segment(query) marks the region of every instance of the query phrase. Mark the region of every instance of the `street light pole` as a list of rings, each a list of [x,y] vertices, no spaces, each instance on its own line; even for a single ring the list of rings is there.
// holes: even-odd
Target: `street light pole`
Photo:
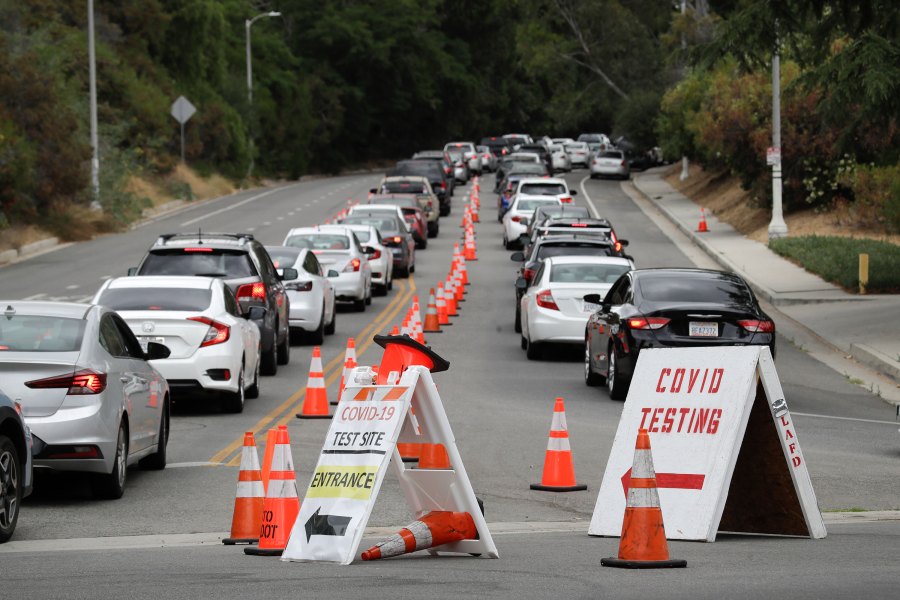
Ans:
[[[250,19],[245,20],[245,35],[246,57],[246,68],[248,97],[248,101],[251,105],[253,98],[252,87],[252,66],[251,43],[251,26],[259,19],[265,17],[276,17],[281,16],[281,13],[276,11],[261,13]]]
[[[788,236],[788,228],[783,218],[782,195],[781,131],[780,102],[780,41],[778,37],[778,25],[776,20],[776,39],[772,57],[772,145],[775,153],[772,163],[772,182],[773,202],[772,215],[768,230],[768,236],[769,240],[782,238]]]
[[[89,85],[90,107],[90,141],[92,149],[91,170],[92,208],[98,210],[102,208],[99,199],[99,154],[97,108],[96,73],[95,41],[93,0],[88,0],[88,33],[89,55]]]

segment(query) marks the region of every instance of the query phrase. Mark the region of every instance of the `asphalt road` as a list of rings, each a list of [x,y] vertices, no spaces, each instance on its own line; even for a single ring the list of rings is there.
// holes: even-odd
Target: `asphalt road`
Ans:
[[[501,245],[501,229],[495,218],[491,176],[482,185],[482,220],[478,228],[478,261],[469,264],[470,291],[454,324],[428,343],[452,364],[449,372],[435,375],[462,457],[490,523],[496,523],[501,560],[415,557],[347,568],[291,564],[247,557],[214,541],[230,524],[242,431],[264,431],[277,422],[289,425],[300,493],[305,491],[329,422],[294,420],[307,376],[311,347],[293,346],[290,365],[262,381],[262,394],[239,415],[221,415],[213,404],[182,404],[173,418],[168,468],[160,473],[131,470],[125,498],[109,502],[94,501],[81,478],[69,475],[39,478],[36,493],[25,502],[14,541],[0,549],[5,598],[28,594],[40,597],[236,597],[256,593],[310,592],[314,597],[511,597],[663,596],[668,597],[785,595],[815,597],[869,594],[885,598],[900,579],[896,570],[897,520],[833,525],[823,541],[725,536],[714,544],[673,543],[673,555],[689,559],[689,570],[628,574],[598,567],[600,558],[615,554],[617,540],[590,538],[585,534],[623,404],[610,401],[605,391],[583,385],[581,349],[556,348],[544,361],[527,361],[513,330],[514,265]],[[190,229],[251,231],[266,243],[279,243],[290,227],[323,222],[352,199],[362,199],[379,177],[373,175],[324,179],[242,193],[155,221],[133,231],[71,246],[0,269],[0,297],[81,300],[91,296],[105,278],[125,274],[160,233]],[[821,509],[899,510],[900,438],[881,401],[780,338],[776,364],[793,414]],[[449,267],[452,243],[457,240],[465,190],[457,189],[452,216],[441,219],[441,233],[417,259],[417,272],[362,313],[339,312],[336,334],[323,345],[326,383],[334,395],[346,337],[355,336],[362,365],[380,361],[370,337],[399,323],[413,293],[423,298]],[[613,222],[639,267],[705,265],[695,249],[678,238],[670,239],[615,182],[587,180],[575,202],[592,204]],[[539,481],[554,397],[564,396],[578,479],[589,491],[563,494],[530,491],[528,485]],[[399,527],[411,520],[394,479],[388,475],[369,525]],[[513,524],[554,523],[549,532],[520,532]],[[570,185],[578,186],[585,174],[569,174]]]

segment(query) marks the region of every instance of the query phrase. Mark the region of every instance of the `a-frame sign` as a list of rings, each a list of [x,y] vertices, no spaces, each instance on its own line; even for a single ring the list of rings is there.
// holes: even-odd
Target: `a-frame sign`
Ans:
[[[822,538],[827,535],[795,428],[768,346],[654,349],[641,350],[590,524],[589,535],[620,536],[633,456],[634,439],[639,428],[648,428],[667,539],[715,541],[717,531],[800,536]]]

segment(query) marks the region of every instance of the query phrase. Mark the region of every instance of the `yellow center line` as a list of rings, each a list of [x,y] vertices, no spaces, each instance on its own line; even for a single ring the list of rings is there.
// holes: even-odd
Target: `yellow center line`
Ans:
[[[384,308],[380,314],[354,338],[363,341],[356,346],[358,354],[362,355],[373,342],[372,333],[386,324],[400,311],[406,302],[410,300],[416,289],[414,278],[410,276],[405,286],[403,281],[397,283],[403,286],[400,293]],[[251,429],[257,438],[269,428],[288,423],[294,416],[290,414],[302,405],[302,400],[305,396],[306,386],[304,385],[295,392],[282,403],[259,420]],[[240,457],[239,450],[243,444],[242,434],[207,461],[215,464],[226,464],[230,466],[238,466]],[[325,386],[331,386],[343,371],[343,352],[330,361],[323,370],[327,375],[325,379]]]

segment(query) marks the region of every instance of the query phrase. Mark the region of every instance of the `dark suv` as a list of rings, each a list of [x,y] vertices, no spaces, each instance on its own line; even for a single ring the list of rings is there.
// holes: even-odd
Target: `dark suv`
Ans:
[[[14,533],[22,500],[31,493],[33,484],[32,467],[32,449],[33,439],[21,413],[21,407],[0,390],[0,543],[8,541]]]
[[[262,307],[266,309],[260,319],[253,319],[259,328],[262,342],[261,373],[274,376],[279,365],[288,365],[290,352],[289,321],[289,300],[281,279],[296,279],[297,275],[294,269],[285,269],[285,273],[279,275],[263,245],[249,233],[198,233],[164,234],[157,239],[137,268],[129,270],[129,275],[146,275],[203,276],[222,278],[235,294],[243,314],[248,314],[251,307]]]

